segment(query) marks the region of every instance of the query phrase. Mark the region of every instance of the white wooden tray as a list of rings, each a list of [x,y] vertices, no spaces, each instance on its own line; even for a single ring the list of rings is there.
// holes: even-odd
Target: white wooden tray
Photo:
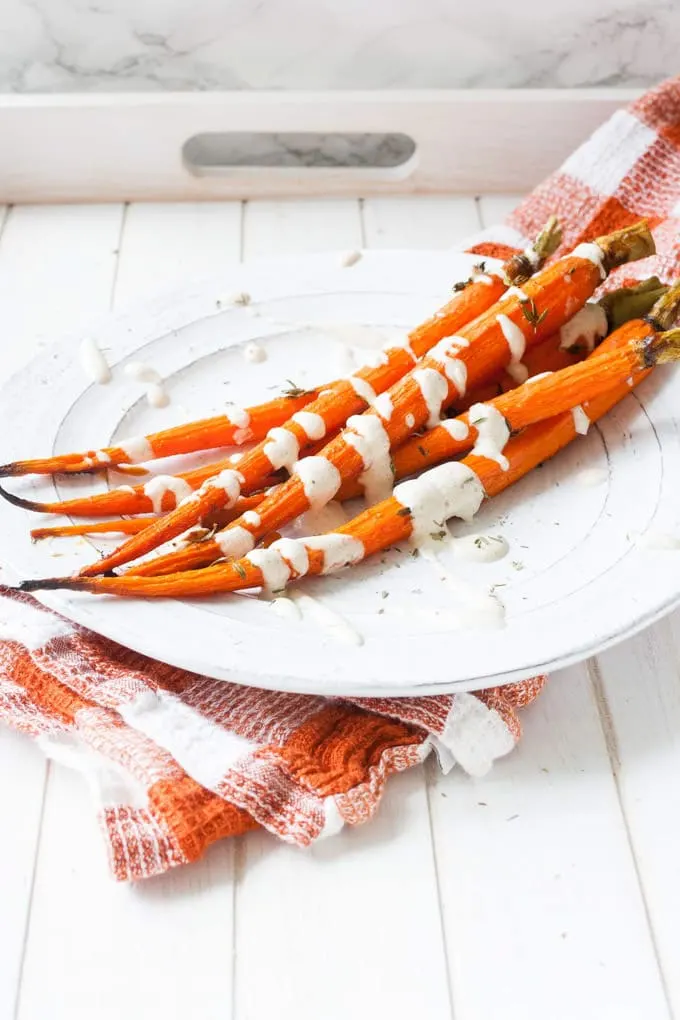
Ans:
[[[526,191],[537,184],[617,108],[628,103],[637,93],[629,89],[542,90],[432,90],[377,92],[242,92],[0,96],[0,202],[70,202],[309,196],[514,191]],[[293,167],[219,166],[219,147],[235,133],[246,132],[278,136],[314,134],[327,137],[366,133],[408,136],[415,150],[402,164],[385,168],[367,166]]]

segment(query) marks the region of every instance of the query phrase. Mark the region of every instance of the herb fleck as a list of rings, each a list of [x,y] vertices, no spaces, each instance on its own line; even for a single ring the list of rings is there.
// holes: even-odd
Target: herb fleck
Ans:
[[[427,452],[425,448],[421,445],[418,445],[417,448],[420,453],[423,457],[427,456]]]
[[[383,590],[380,594],[382,599],[386,599],[389,595],[389,593],[387,590]]]
[[[311,394],[315,392],[314,390],[306,389],[297,386],[296,383],[289,379],[285,379],[288,384],[288,388],[283,390],[283,396],[293,399]]]
[[[470,281],[466,280],[464,281],[458,281],[454,284],[452,289],[454,293],[460,292],[466,288]]]
[[[246,578],[246,572],[242,565],[237,562],[232,563],[234,569],[241,578],[245,580]]]
[[[533,327],[535,331],[548,313],[547,309],[540,313],[538,312],[535,301],[532,299],[527,302],[522,302],[520,306],[524,315],[527,320]]]
[[[411,508],[407,507],[401,507],[397,512],[397,516],[403,517],[407,517],[411,516]]]
[[[512,561],[512,566],[515,570],[520,571],[524,569],[524,564],[520,561]]]

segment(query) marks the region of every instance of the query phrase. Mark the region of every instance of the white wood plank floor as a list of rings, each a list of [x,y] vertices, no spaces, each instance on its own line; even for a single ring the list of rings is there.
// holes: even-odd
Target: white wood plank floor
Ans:
[[[28,740],[0,729],[0,1020],[200,1017],[204,1020],[330,1020],[427,1017],[433,1020],[663,1020],[680,1014],[680,874],[677,839],[680,833],[680,618],[676,616],[593,662],[555,676],[541,700],[526,713],[523,745],[483,780],[439,775],[434,765],[393,779],[375,822],[302,853],[259,833],[216,847],[197,865],[137,888],[119,887],[109,880],[88,793],[78,776],[45,762]],[[202,274],[213,274],[243,258],[332,248],[381,247],[445,247],[505,214],[516,200],[512,196],[472,197],[80,207],[23,207],[0,211],[0,373],[17,369],[38,347],[90,315]]]

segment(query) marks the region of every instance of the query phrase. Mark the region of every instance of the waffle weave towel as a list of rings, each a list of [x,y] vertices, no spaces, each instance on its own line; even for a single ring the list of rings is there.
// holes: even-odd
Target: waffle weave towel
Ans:
[[[372,817],[389,775],[420,763],[434,749],[445,770],[455,765],[479,775],[514,746],[520,735],[518,711],[537,697],[544,677],[476,693],[421,698],[342,700],[268,692],[208,679],[156,663],[59,618],[28,596],[0,587],[0,721],[34,736],[49,755],[83,771],[96,793],[112,872],[117,879],[142,879],[198,858],[213,841],[261,826],[283,839],[301,846]],[[676,276],[679,267],[678,220],[680,213],[680,79],[662,85],[608,121],[517,209],[508,222],[471,240],[471,251],[499,256],[526,245],[552,211],[563,221],[565,248],[647,216],[653,229],[660,255],[626,269],[625,277]]]

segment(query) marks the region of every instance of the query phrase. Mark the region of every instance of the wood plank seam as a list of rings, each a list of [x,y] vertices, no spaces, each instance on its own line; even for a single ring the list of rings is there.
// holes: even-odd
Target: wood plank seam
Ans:
[[[454,992],[449,951],[449,936],[445,917],[440,876],[440,864],[437,849],[431,799],[434,794],[433,785],[433,771],[439,768],[439,764],[433,754],[421,767],[424,769],[426,793],[427,814],[430,842],[440,925],[440,935],[442,942],[445,962],[446,984],[451,1016],[451,1020],[455,1020]]]
[[[24,967],[31,925],[39,854],[42,838],[47,794],[52,772],[52,762],[46,758],[46,765],[41,795],[40,811],[31,876],[25,921],[13,1008],[13,1019],[17,1020],[19,1013],[24,974]]]
[[[586,667],[610,763],[619,808],[621,815],[643,908],[658,973],[669,1016],[673,1020],[675,1015],[665,972],[663,966],[645,886],[636,851],[635,842],[625,807],[620,782],[621,761],[615,724],[605,691],[601,672],[598,660],[595,656],[587,661]]]

